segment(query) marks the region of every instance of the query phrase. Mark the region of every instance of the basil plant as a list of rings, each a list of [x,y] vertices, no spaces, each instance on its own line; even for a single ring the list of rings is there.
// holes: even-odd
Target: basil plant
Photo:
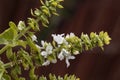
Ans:
[[[80,36],[77,36],[73,33],[72,32],[68,34],[53,34],[51,35],[53,39],[51,42],[49,42],[41,40],[41,44],[39,46],[37,38],[35,34],[36,32],[40,31],[39,23],[41,23],[43,27],[48,27],[49,22],[49,18],[54,15],[59,15],[57,11],[58,8],[61,9],[64,7],[60,3],[64,1],[62,0],[44,0],[46,1],[40,0],[40,3],[43,5],[38,8],[34,9],[31,10],[31,14],[33,17],[27,19],[26,24],[25,21],[19,21],[18,25],[11,21],[9,23],[9,28],[0,34],[0,45],[2,46],[0,50],[0,80],[27,80],[26,78],[22,76],[22,74],[24,71],[28,71],[30,73],[28,74],[29,80],[80,80],[80,78],[78,78],[74,75],[70,75],[66,74],[66,75],[62,77],[60,76],[54,76],[56,75],[50,73],[48,77],[42,76],[38,76],[35,72],[36,69],[42,66],[47,66],[52,63],[57,63],[57,60],[61,60],[59,61],[65,60],[66,66],[67,67],[71,66],[69,60],[71,60],[75,59],[75,55],[78,55],[84,51],[91,50],[96,47],[100,47],[103,51],[104,49],[104,45],[106,45],[110,44],[110,42],[111,38],[109,36],[107,32],[102,31],[97,34],[96,32],[91,32],[90,35],[82,33]],[[5,55],[6,59],[6,61],[3,61],[3,55]]]

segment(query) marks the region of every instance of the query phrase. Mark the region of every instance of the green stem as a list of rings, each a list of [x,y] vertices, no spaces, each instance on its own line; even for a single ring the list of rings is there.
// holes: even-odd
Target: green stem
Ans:
[[[11,45],[6,45],[0,50],[0,54],[1,54],[7,50],[10,46]]]
[[[28,27],[18,35],[16,39],[17,40],[23,36],[21,35],[24,35],[27,31],[31,29],[31,27]]]
[[[9,68],[13,66],[14,65],[13,62],[11,62],[4,64],[5,69],[6,68]]]
[[[4,65],[5,68],[10,68],[14,66],[15,64],[15,62],[13,61],[6,63]],[[22,60],[17,60],[17,64],[21,64],[22,62]]]

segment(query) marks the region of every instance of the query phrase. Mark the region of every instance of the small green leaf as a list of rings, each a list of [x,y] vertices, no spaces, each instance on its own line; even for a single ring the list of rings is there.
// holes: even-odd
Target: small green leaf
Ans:
[[[56,12],[56,8],[51,6],[49,7],[52,12]]]
[[[58,3],[54,1],[50,3],[52,4],[51,5],[55,7],[59,4]]]
[[[49,6],[49,1],[46,0],[45,3],[46,6]]]
[[[61,9],[64,8],[62,5],[57,5],[57,7]]]
[[[17,43],[18,46],[23,46],[21,47],[26,48],[26,46],[27,42],[22,40],[18,40]]]
[[[60,15],[56,12],[53,12],[51,13],[57,16],[58,16]]]
[[[110,42],[111,38],[109,36],[107,32],[105,32],[104,35],[104,41],[106,45],[110,44]]]
[[[21,49],[21,54],[24,59],[24,61],[25,59],[27,63],[31,66],[33,65],[31,58],[31,57],[28,52],[24,51],[26,50]]]
[[[40,50],[36,45],[31,39],[31,38],[28,37],[27,39],[27,43],[30,47],[31,49],[37,52],[40,52]]]
[[[12,49],[11,47],[7,49],[6,54],[7,58],[9,59],[14,56],[13,55]]]
[[[0,34],[0,44],[6,44],[13,43],[14,40],[17,36],[17,31],[16,26],[13,22],[9,22],[9,24],[10,28],[6,29],[3,33]]]
[[[34,12],[34,13],[36,16],[40,16],[41,15],[41,11],[38,9],[37,8]]]
[[[16,29],[17,31],[17,27],[15,23],[11,21],[9,22],[9,26],[17,32]]]
[[[43,15],[41,15],[41,19],[43,23],[48,24],[49,24],[49,22],[47,16]]]
[[[30,78],[30,80],[37,80],[37,76],[35,74],[35,67],[32,67],[30,70],[29,74]]]
[[[36,31],[40,30],[39,27],[39,25],[36,20],[32,18],[28,18],[28,24],[32,29]]]

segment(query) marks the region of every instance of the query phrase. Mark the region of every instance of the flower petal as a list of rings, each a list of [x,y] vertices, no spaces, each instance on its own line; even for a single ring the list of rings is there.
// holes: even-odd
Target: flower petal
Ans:
[[[41,53],[42,57],[43,55],[46,59],[48,55],[46,51],[42,51]]]
[[[57,44],[62,44],[64,40],[64,39],[63,35],[65,34],[58,35],[60,34],[56,35],[57,34],[52,34],[52,36],[55,42],[56,40]]]
[[[48,60],[46,61],[41,65],[46,66],[50,64],[50,61]]]
[[[65,60],[67,65],[67,69],[70,65],[69,59],[65,58],[67,59]]]
[[[63,60],[64,58],[63,52],[61,51],[58,56],[58,59]]]
[[[31,36],[31,37],[33,41],[39,42],[37,40],[37,37],[34,35]]]
[[[50,53],[51,55],[52,51],[53,48],[51,44],[49,44],[48,46],[47,44],[46,51],[49,55]]]
[[[25,23],[23,21],[19,21],[18,25],[18,29],[21,30],[23,30],[25,27]]]

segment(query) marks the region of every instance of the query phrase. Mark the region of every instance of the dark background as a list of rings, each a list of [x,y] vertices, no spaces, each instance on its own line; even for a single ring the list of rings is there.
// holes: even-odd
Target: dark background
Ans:
[[[59,60],[57,64],[52,64],[48,67],[43,67],[38,70],[37,69],[37,73],[41,75],[41,74],[48,75],[49,72],[53,73],[57,75],[61,75],[62,76],[67,73],[71,74],[75,74],[76,76],[81,78],[81,80],[120,80],[120,31],[120,0],[66,0],[63,4],[65,8],[64,9],[59,11],[59,12],[61,16],[52,18],[51,21],[50,27],[46,29],[44,29],[39,33],[38,34],[39,40],[44,39],[50,40],[48,36],[50,36],[52,32],[53,33],[68,33],[73,32],[78,36],[83,32],[88,34],[93,31],[94,32],[107,31],[112,39],[111,43],[109,46],[105,46],[105,51],[103,51],[98,48],[96,48],[92,51],[86,51],[77,56],[75,60],[70,61],[72,65],[68,68],[67,69],[64,61],[60,62]],[[39,6],[39,0],[0,0],[0,32],[2,32],[7,28],[9,27],[8,24],[9,21],[13,21],[17,24],[19,20],[25,20],[32,15],[30,15],[30,10],[31,8],[35,8]],[[26,76],[26,73],[22,74]]]

